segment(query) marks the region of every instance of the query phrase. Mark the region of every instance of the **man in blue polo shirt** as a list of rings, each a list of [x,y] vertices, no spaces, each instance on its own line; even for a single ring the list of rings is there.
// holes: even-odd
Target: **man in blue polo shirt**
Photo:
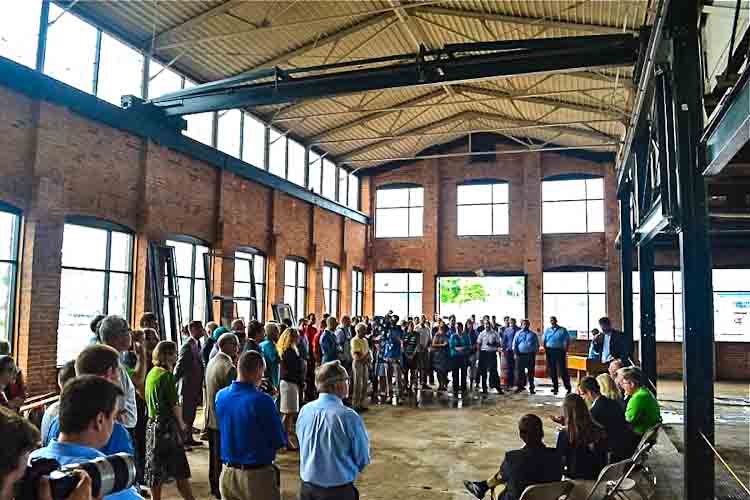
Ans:
[[[535,362],[536,354],[539,348],[539,341],[536,333],[530,330],[530,321],[525,318],[522,322],[522,329],[517,332],[513,341],[513,351],[515,355],[518,376],[516,393],[522,392],[525,388],[525,379],[528,378],[529,388],[530,394],[535,394],[534,378]]]
[[[567,329],[559,325],[556,316],[550,316],[550,327],[544,330],[543,339],[543,345],[545,350],[547,363],[553,386],[553,394],[557,394],[559,389],[558,374],[558,368],[568,395],[571,393],[571,385],[567,365],[567,353],[569,345],[569,335]]]
[[[287,446],[287,438],[274,402],[272,398],[258,389],[265,371],[265,362],[261,353],[249,351],[242,354],[238,362],[238,380],[220,390],[216,396],[215,410],[220,436],[220,446],[223,468],[220,478],[220,492],[223,500],[280,500],[279,471],[274,462],[278,450]]]
[[[118,398],[124,394],[120,387],[102,377],[90,375],[82,375],[68,382],[63,389],[60,399],[59,415],[60,433],[57,439],[52,439],[48,445],[31,453],[30,459],[44,458],[57,460],[61,465],[75,464],[107,456],[100,451],[108,442],[118,413]],[[143,500],[134,487],[132,486],[119,492],[104,496],[103,500]]]

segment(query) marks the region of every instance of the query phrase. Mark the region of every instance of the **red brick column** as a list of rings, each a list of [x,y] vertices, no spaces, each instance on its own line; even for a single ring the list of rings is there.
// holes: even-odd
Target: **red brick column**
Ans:
[[[540,153],[520,155],[518,160],[524,163],[523,215],[524,221],[524,270],[527,276],[527,314],[533,330],[539,331],[543,324],[542,295],[542,282],[543,270],[542,251],[541,200],[542,159]]]

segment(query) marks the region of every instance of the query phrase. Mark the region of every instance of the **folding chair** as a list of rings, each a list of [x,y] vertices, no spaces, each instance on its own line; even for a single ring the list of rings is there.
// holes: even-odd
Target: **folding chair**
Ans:
[[[519,500],[567,500],[569,493],[574,489],[574,482],[565,479],[564,481],[549,483],[538,484],[529,486],[524,490]]]

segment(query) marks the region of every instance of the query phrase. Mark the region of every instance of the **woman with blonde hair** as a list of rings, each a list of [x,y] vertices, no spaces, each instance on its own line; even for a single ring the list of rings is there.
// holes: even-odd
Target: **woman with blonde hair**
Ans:
[[[148,420],[146,428],[146,459],[144,477],[144,482],[151,490],[153,500],[161,500],[162,485],[171,480],[176,480],[177,487],[184,500],[193,500],[194,498],[189,480],[191,474],[184,447],[183,438],[186,426],[182,417],[182,410],[179,404],[176,381],[173,371],[178,356],[177,345],[171,341],[161,341],[155,347],[152,354],[153,367],[147,375],[145,385],[145,398],[148,411]]]
[[[302,362],[297,345],[300,335],[298,329],[289,327],[283,332],[276,345],[281,360],[280,367],[280,412],[282,416],[282,422],[288,434],[288,451],[298,451],[299,446],[295,431],[297,414],[299,413],[300,404],[299,400],[303,381],[303,369]]]
[[[608,446],[604,428],[594,421],[582,397],[576,394],[570,394],[565,397],[562,407],[562,417],[559,421],[565,427],[559,432],[556,447],[563,461],[565,476],[572,479],[595,480],[607,462],[607,452]]]

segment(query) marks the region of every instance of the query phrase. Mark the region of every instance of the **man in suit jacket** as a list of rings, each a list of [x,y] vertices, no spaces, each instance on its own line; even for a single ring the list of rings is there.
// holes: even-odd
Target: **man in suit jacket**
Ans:
[[[627,365],[629,365],[633,350],[633,346],[631,341],[625,337],[624,333],[613,328],[609,317],[602,317],[599,321],[603,336],[602,359],[602,363],[608,363],[614,359],[621,359]]]
[[[607,440],[611,456],[610,462],[620,461],[632,456],[638,443],[638,439],[626,422],[623,408],[621,404],[602,395],[596,378],[588,376],[583,378],[579,384],[579,391],[584,399],[593,402],[590,411],[593,420],[603,426],[607,435]]]
[[[560,481],[562,477],[562,466],[561,459],[555,448],[547,448],[543,442],[543,425],[541,420],[538,416],[531,414],[522,416],[519,422],[519,434],[525,445],[522,449],[507,452],[499,471],[486,481],[464,481],[465,488],[478,499],[482,499],[486,492],[502,484],[506,485],[500,500],[518,500],[527,486],[536,484]]]
[[[201,444],[192,438],[192,430],[197,408],[202,402],[204,367],[202,361],[200,339],[205,333],[202,323],[198,321],[191,321],[188,327],[189,338],[182,345],[174,371],[179,387],[179,392],[183,415],[183,419],[186,426],[185,444],[189,446],[197,446]]]
[[[220,491],[220,474],[222,469],[220,446],[220,438],[215,403],[216,394],[225,387],[229,386],[235,380],[237,373],[234,363],[239,351],[239,341],[235,333],[227,332],[221,335],[217,342],[219,352],[210,360],[206,369],[206,427],[208,435],[209,449],[209,480],[211,492],[216,498],[221,498]]]

